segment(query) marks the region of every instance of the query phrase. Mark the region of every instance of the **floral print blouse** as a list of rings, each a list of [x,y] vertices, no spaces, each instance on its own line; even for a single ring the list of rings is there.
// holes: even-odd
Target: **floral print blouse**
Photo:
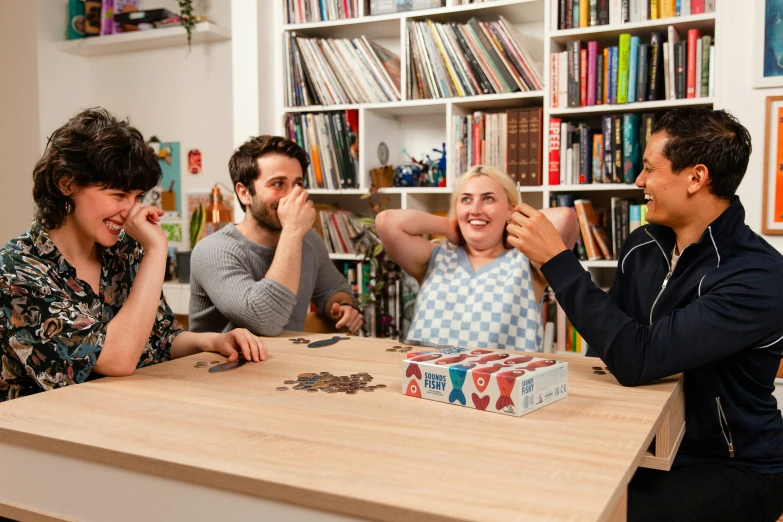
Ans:
[[[30,231],[0,247],[0,402],[88,380],[105,341],[108,324],[127,300],[143,254],[143,248],[123,232],[114,247],[102,248],[100,295],[96,295],[88,283],[79,279],[74,268],[61,254],[40,223],[34,222]],[[183,330],[161,294],[155,323],[137,368],[169,360],[172,341]]]

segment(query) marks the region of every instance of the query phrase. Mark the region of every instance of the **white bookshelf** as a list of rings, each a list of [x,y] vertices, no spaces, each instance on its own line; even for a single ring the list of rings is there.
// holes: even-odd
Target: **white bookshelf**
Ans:
[[[57,47],[60,51],[81,56],[90,57],[166,48],[180,46],[187,47],[187,37],[185,29],[180,27],[163,28],[70,40],[59,43]],[[231,30],[209,22],[200,22],[192,28],[192,44],[196,45],[204,43],[228,41],[231,39]]]
[[[415,158],[445,142],[450,169],[454,151],[451,124],[454,115],[464,115],[477,110],[497,110],[543,106],[542,186],[521,187],[524,201],[534,206],[547,207],[552,196],[567,193],[591,199],[601,208],[614,196],[641,199],[641,190],[630,184],[548,185],[548,130],[550,117],[558,117],[565,121],[594,123],[601,115],[634,112],[663,112],[672,108],[686,106],[715,106],[719,97],[672,100],[572,108],[551,108],[549,87],[550,54],[564,50],[566,42],[573,39],[596,40],[605,45],[615,45],[620,33],[629,33],[648,41],[652,31],[665,31],[672,24],[682,36],[692,27],[712,36],[719,57],[722,52],[722,42],[717,36],[718,16],[712,13],[565,30],[556,29],[556,21],[551,18],[556,11],[557,0],[502,0],[466,5],[452,5],[452,0],[446,0],[446,7],[377,16],[363,16],[353,19],[304,24],[279,24],[283,32],[295,32],[301,36],[348,38],[363,35],[394,51],[401,59],[402,101],[387,103],[282,108],[281,114],[358,109],[360,129],[359,189],[337,191],[311,190],[318,203],[333,200],[360,213],[366,203],[358,197],[370,189],[369,170],[380,166],[375,152],[381,140],[389,147],[389,163],[396,166],[405,162],[401,150],[405,147]],[[493,19],[501,15],[507,18],[521,36],[521,42],[535,59],[540,58],[544,91],[439,99],[411,99],[406,90],[406,21],[429,19],[440,22],[450,21],[463,22],[474,16],[484,19]],[[388,197],[390,208],[414,208],[424,210],[448,210],[450,190],[456,173],[447,171],[447,188],[389,188],[378,191]],[[583,262],[584,267],[605,279],[612,274],[616,260]]]

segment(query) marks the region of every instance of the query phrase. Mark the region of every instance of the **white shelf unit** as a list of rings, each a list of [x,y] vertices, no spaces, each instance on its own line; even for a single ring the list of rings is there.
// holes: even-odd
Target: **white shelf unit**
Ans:
[[[389,162],[396,166],[404,162],[403,147],[415,157],[446,141],[447,156],[451,159],[454,150],[451,122],[454,115],[464,115],[476,110],[497,110],[527,107],[543,107],[542,132],[542,186],[520,187],[524,200],[533,206],[548,207],[551,195],[571,193],[592,199],[598,208],[607,206],[609,198],[615,196],[641,199],[641,190],[632,184],[548,185],[548,130],[550,116],[576,122],[596,122],[601,115],[631,112],[661,112],[680,106],[714,106],[717,98],[700,98],[559,109],[549,107],[550,53],[564,51],[566,42],[573,39],[596,40],[603,45],[616,45],[619,34],[628,33],[648,40],[651,31],[665,31],[672,24],[682,36],[692,27],[712,36],[719,57],[721,53],[721,40],[716,38],[718,17],[713,13],[566,30],[554,29],[553,17],[558,0],[507,0],[454,6],[446,0],[446,7],[377,16],[364,16],[354,19],[305,24],[283,24],[281,30],[305,36],[350,38],[361,35],[376,41],[397,53],[401,60],[402,101],[387,103],[283,108],[282,114],[358,109],[360,126],[359,189],[337,191],[311,190],[317,201],[335,200],[347,208],[366,214],[365,201],[356,197],[370,190],[369,170],[380,166],[375,152],[380,142],[386,143],[390,152]],[[534,57],[541,55],[544,91],[441,99],[412,99],[407,91],[406,36],[406,20],[465,21],[474,16],[484,19],[493,19],[501,15],[508,19],[522,37],[522,43]],[[408,188],[391,188],[378,191],[388,197],[391,208],[414,208],[424,210],[448,210],[449,196],[456,173],[448,171],[446,189]],[[604,284],[616,266],[615,260],[582,262]],[[716,66],[716,78],[720,72]]]
[[[171,27],[85,38],[61,42],[58,46],[59,51],[81,56],[89,57],[165,48],[187,45],[187,38],[185,29],[181,27]],[[231,39],[231,30],[209,22],[200,22],[192,28],[192,45],[213,42],[227,41]]]

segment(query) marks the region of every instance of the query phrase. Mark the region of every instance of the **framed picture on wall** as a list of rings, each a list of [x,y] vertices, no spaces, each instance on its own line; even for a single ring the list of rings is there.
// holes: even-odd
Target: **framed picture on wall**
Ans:
[[[759,0],[753,3],[755,7],[754,22],[753,84],[754,88],[783,87],[783,0]]]
[[[765,160],[762,203],[762,230],[764,234],[783,235],[783,96],[771,96],[766,98],[766,119],[764,156]]]

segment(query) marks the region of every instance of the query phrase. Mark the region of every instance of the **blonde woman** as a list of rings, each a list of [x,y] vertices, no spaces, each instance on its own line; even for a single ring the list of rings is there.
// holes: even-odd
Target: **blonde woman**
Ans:
[[[421,284],[408,339],[430,343],[532,351],[540,351],[542,346],[541,301],[546,284],[538,266],[533,266],[525,255],[506,244],[506,224],[519,201],[516,185],[507,174],[491,166],[475,166],[457,180],[451,199],[451,218],[446,218],[415,210],[385,210],[376,219],[377,230],[386,250],[393,260]],[[555,208],[542,210],[555,226],[566,244],[573,248],[578,232],[576,217],[571,208]],[[435,244],[422,237],[431,234],[444,235],[448,241]]]

